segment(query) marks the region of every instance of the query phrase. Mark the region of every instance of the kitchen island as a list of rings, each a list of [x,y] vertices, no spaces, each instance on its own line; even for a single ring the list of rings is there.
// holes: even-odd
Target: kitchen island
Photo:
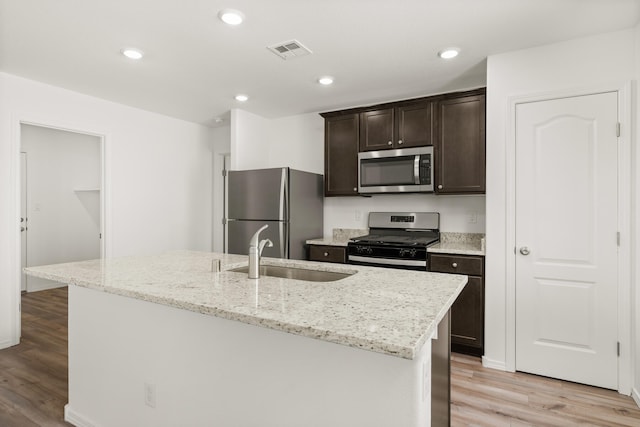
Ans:
[[[285,266],[343,273],[348,276],[336,281],[314,282],[265,276],[248,280],[246,273],[230,271],[247,263],[247,256],[181,251],[154,256],[118,258],[27,268],[28,274],[70,284],[69,293],[69,402],[65,409],[66,419],[77,426],[175,426],[428,426],[431,419],[431,344],[451,305],[466,283],[466,276],[263,258],[263,265]]]

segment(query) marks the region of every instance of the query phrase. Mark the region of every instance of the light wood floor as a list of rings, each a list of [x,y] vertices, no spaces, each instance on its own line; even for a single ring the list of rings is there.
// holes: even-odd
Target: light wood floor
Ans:
[[[452,426],[608,426],[640,426],[640,411],[631,398],[620,395],[616,392],[522,373],[509,373],[483,368],[479,358],[454,354],[452,358]],[[21,345],[0,351],[0,427],[71,426],[63,421],[63,408],[67,401],[67,288],[24,294],[22,302],[23,335]]]
[[[452,357],[452,394],[451,398],[452,426],[578,426],[640,426],[640,410],[631,398],[614,391],[522,373],[510,373],[483,368],[479,358],[455,354]]]

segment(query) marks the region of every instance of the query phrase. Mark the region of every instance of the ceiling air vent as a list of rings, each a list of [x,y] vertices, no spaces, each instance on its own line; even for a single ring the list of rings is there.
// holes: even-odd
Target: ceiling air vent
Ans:
[[[292,40],[286,42],[275,44],[277,45],[268,46],[267,48],[280,57],[285,60],[299,57],[308,55],[312,53],[312,52],[298,41],[296,40]]]

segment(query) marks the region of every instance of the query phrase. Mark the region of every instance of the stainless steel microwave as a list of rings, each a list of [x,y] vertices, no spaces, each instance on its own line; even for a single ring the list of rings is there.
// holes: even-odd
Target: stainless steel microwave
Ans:
[[[414,148],[363,152],[358,153],[358,191],[363,194],[372,193],[432,192],[434,191],[433,166],[433,146],[427,146]]]

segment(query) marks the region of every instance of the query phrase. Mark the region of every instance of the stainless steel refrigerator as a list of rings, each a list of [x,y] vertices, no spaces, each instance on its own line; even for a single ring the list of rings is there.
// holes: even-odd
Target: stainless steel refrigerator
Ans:
[[[323,237],[323,179],[322,175],[286,168],[228,171],[228,199],[226,227],[227,252],[233,254],[248,254],[249,242],[252,235],[266,223],[270,226],[260,234],[260,239],[269,238],[273,243],[273,247],[264,247],[263,256],[280,258],[301,259],[308,259],[305,240]]]

